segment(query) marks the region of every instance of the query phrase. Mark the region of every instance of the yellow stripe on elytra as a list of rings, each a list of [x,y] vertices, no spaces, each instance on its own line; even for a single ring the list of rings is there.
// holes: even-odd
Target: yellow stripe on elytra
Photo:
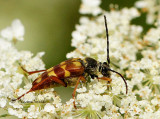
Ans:
[[[47,70],[48,74],[48,76],[56,76],[56,75],[53,69],[55,68],[53,67],[51,67],[51,68]]]
[[[66,65],[62,65],[61,67],[65,72],[64,78],[65,77],[69,77],[70,76],[70,72],[65,69],[66,67]]]
[[[61,62],[60,65],[62,65],[66,63],[65,61],[63,62]]]
[[[70,61],[76,61],[81,58],[74,58]]]
[[[52,67],[48,69],[47,72],[49,72],[53,70],[53,67]]]
[[[61,68],[65,70],[66,66],[67,65],[62,65]]]
[[[39,83],[41,81],[41,77],[40,77],[34,82]]]
[[[54,71],[50,71],[49,73],[48,71],[48,76],[57,76]]]
[[[70,76],[70,72],[66,70],[65,71],[65,77],[69,77]]]
[[[79,67],[80,65],[81,67],[81,63],[79,62],[73,62],[74,65]]]

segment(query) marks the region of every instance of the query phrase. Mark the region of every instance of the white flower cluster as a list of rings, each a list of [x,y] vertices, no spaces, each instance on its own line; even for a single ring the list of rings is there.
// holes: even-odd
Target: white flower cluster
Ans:
[[[84,90],[84,87],[78,89],[77,100],[77,104],[83,109],[79,113],[79,115],[84,116],[91,118],[94,110],[94,117],[98,118],[99,117],[106,119],[113,118],[124,118],[128,119],[135,118],[139,118],[143,119],[146,118],[155,119],[160,118],[160,102],[158,101],[160,98],[160,46],[160,28],[157,24],[156,27],[152,28],[145,34],[143,34],[143,27],[133,24],[131,24],[131,20],[135,18],[140,16],[142,14],[137,9],[133,7],[134,8],[124,8],[120,10],[111,10],[110,12],[102,11],[98,15],[91,18],[85,16],[80,18],[80,25],[76,25],[76,30],[72,34],[72,46],[77,48],[72,52],[67,54],[67,58],[78,57],[84,58],[85,57],[91,57],[96,59],[101,62],[105,62],[107,53],[106,52],[106,39],[104,22],[103,15],[106,15],[108,26],[109,32],[110,46],[110,50],[111,68],[122,73],[126,77],[129,90],[128,95],[125,95],[125,87],[121,78],[114,74],[111,75],[112,82],[110,84],[112,88],[111,90],[107,89],[108,85],[106,82],[94,79],[88,84],[88,88]],[[141,0],[136,3],[136,6],[140,8],[147,8],[148,10],[147,15],[149,15],[147,18],[152,17],[152,21],[147,22],[154,25],[156,22],[159,23],[160,19],[155,18],[156,12],[159,15],[160,8],[158,3],[157,5],[155,1],[147,0]],[[85,11],[80,13],[85,14]],[[150,16],[151,14],[152,11],[152,16]]]
[[[136,2],[135,5],[136,7],[141,9],[143,12],[147,12],[147,19],[146,20],[148,24],[155,24],[153,23],[160,25],[160,8],[159,10],[160,6],[160,1],[158,0],[140,0]]]
[[[37,118],[39,117],[48,119],[49,114],[52,118],[56,116],[56,111],[58,111],[62,108],[61,99],[53,93],[54,89],[49,89],[41,93],[41,95],[35,96],[34,92],[29,93],[29,94],[24,96],[22,99],[23,102],[19,101],[13,102],[10,100],[14,99],[28,91],[31,87],[32,86],[31,84],[34,79],[39,75],[37,74],[26,77],[26,73],[22,70],[21,66],[22,66],[29,71],[40,70],[45,69],[45,66],[41,59],[41,58],[44,54],[44,52],[36,53],[38,54],[34,56],[32,55],[34,54],[29,51],[18,51],[14,46],[15,41],[19,40],[23,40],[24,31],[24,27],[20,21],[21,20],[14,20],[12,23],[11,27],[8,27],[0,32],[1,33],[0,44],[0,97],[0,107],[8,111],[9,115],[14,115],[18,117],[19,118]],[[49,102],[44,102],[47,100],[52,100]],[[40,102],[36,103],[36,100]],[[27,103],[25,103],[26,101],[30,101]]]
[[[80,13],[85,14],[91,14],[95,16],[101,13],[102,9],[98,6],[101,4],[101,0],[82,0],[82,3],[80,7]]]
[[[5,39],[10,40],[8,41],[15,40],[20,40],[20,41],[24,40],[23,35],[24,37],[24,31],[25,33],[24,27],[21,23],[20,20],[17,19],[13,21],[11,25],[11,26],[6,28],[1,31],[1,36]]]
[[[18,51],[14,46],[15,41],[23,40],[24,28],[20,21],[18,20],[13,21],[12,25],[1,31],[0,46],[0,107],[8,111],[9,115],[14,115],[20,118],[32,118],[49,119],[53,118],[74,119],[72,118],[85,119],[87,118],[92,119],[123,119],[121,118],[130,119],[156,119],[160,118],[160,42],[160,26],[158,25],[149,29],[147,33],[143,33],[143,27],[138,25],[132,24],[132,20],[141,15],[141,12],[135,7],[118,10],[105,11],[100,8],[101,0],[82,0],[80,11],[81,14],[89,14],[89,16],[82,16],[80,19],[80,24],[76,25],[76,29],[72,34],[72,46],[76,48],[73,52],[67,54],[67,58],[71,58],[76,57],[80,58],[91,57],[100,62],[106,62],[107,50],[107,46],[104,21],[103,15],[106,15],[109,32],[111,68],[123,75],[127,81],[128,87],[128,95],[125,94],[126,88],[121,77],[111,72],[112,83],[108,83],[107,81],[95,79],[91,79],[88,77],[90,81],[79,86],[77,90],[76,103],[77,109],[74,108],[72,98],[63,105],[59,96],[55,93],[53,88],[49,89],[41,90],[37,92],[31,92],[23,97],[21,101],[12,102],[11,99],[14,99],[28,91],[31,87],[32,81],[39,75],[36,74],[29,76],[22,70],[21,66],[22,66],[29,71],[45,69],[45,65],[40,58],[45,54],[42,52],[34,56],[30,51]],[[141,0],[135,3],[138,8],[147,9],[149,17],[147,17],[149,23],[153,25],[156,23],[160,23],[160,19],[158,19],[153,15],[159,15],[160,8],[158,8],[159,4],[156,4],[157,0]]]

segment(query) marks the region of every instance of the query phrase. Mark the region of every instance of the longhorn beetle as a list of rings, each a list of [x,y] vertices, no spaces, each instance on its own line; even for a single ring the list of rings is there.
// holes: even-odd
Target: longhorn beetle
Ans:
[[[109,82],[113,81],[110,78],[110,72],[113,72],[119,75],[123,80],[125,84],[126,88],[126,95],[128,91],[127,81],[126,83],[126,81],[122,75],[118,72],[111,69],[110,67],[109,48],[109,36],[108,32],[106,16],[104,16],[105,25],[107,41],[107,62],[99,62],[92,58],[88,57],[84,59],[77,58],[73,58],[65,61],[55,66],[54,66],[47,70],[43,70],[28,72],[25,69],[21,68],[30,75],[35,73],[42,72],[44,72],[36,78],[33,82],[32,84],[32,88],[27,92],[16,99],[12,99],[15,100],[13,101],[21,99],[24,95],[30,92],[38,90],[43,89],[54,87],[61,86],[61,85],[65,87],[70,86],[75,86],[74,90],[72,94],[74,101],[73,103],[75,108],[76,108],[75,101],[76,90],[79,83],[81,81],[85,82],[86,81],[86,77],[89,76],[93,79],[95,78],[105,80]],[[99,77],[99,74],[104,75],[101,77]]]

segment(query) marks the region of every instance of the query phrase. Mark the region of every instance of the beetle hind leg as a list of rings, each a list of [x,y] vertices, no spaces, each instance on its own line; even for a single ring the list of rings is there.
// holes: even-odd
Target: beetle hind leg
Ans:
[[[31,89],[29,91],[20,96],[16,99],[12,99],[12,101],[20,100],[20,99],[30,92],[34,91]]]

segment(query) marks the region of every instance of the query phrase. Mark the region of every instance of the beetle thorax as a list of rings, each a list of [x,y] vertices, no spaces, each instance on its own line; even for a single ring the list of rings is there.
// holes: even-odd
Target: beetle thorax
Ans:
[[[83,62],[85,68],[85,72],[89,74],[92,78],[92,75],[94,79],[94,77],[98,77],[98,75],[102,75],[106,77],[110,77],[110,73],[108,69],[109,67],[109,65],[105,62],[101,63],[103,62],[99,62],[92,58],[86,57],[88,58],[86,58],[83,60],[84,64]]]
[[[86,58],[83,60],[85,69],[85,72],[89,74],[89,75],[96,74],[98,70],[98,63],[95,59],[87,57],[88,58]]]

